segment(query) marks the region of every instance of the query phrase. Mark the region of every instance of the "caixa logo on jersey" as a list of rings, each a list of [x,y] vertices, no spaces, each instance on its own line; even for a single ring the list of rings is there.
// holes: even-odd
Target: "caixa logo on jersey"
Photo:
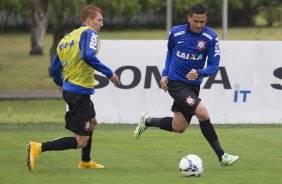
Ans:
[[[203,89],[211,89],[212,85],[222,85],[224,90],[230,90],[232,89],[226,68],[220,66],[218,72],[214,76],[210,76],[202,86]],[[130,89],[134,88],[140,84],[142,76],[141,72],[139,68],[135,66],[123,66],[119,68],[114,72],[120,77],[125,72],[129,71],[133,73],[133,77],[127,80],[130,80],[128,84],[124,84],[121,77],[121,84],[118,88],[125,89]],[[160,89],[161,87],[159,83],[161,79],[161,73],[157,66],[147,66],[145,71],[144,78],[144,89],[150,89],[152,84],[154,81]],[[247,102],[248,98],[252,92],[250,89],[242,89],[236,88],[236,84],[233,93],[233,102],[236,103],[243,102]],[[105,77],[101,75],[95,74],[95,78],[98,84],[94,86],[97,89],[106,87],[109,83],[109,80]],[[273,74],[274,78],[278,78],[278,79],[282,80],[282,67],[274,69]],[[282,90],[282,84],[276,83],[269,85],[276,90]],[[221,79],[215,79],[219,77]]]

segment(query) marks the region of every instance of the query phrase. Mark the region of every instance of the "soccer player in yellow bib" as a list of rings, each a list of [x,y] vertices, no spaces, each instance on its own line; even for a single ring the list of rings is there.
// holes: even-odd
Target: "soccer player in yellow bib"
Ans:
[[[34,142],[29,142],[27,146],[28,153],[27,162],[27,166],[30,171],[34,171],[35,164],[35,160],[39,155],[40,153],[48,151],[55,151],[82,148],[81,155],[82,155],[82,159],[77,168],[104,168],[104,166],[93,161],[90,156],[92,140],[92,135],[97,122],[95,116],[96,115],[93,103],[90,98],[90,95],[94,94],[94,86],[95,82],[94,73],[94,69],[102,73],[116,86],[120,85],[119,77],[109,68],[100,62],[100,61],[96,56],[98,53],[100,44],[98,36],[98,33],[103,25],[103,18],[102,11],[100,8],[93,5],[87,5],[80,11],[80,17],[82,24],[80,28],[73,31],[64,37],[59,43],[57,49],[57,54],[54,56],[50,70],[54,81],[57,85],[62,87],[62,95],[69,107],[69,111],[67,111],[65,116],[66,128],[74,133],[74,137],[62,137],[42,143]]]

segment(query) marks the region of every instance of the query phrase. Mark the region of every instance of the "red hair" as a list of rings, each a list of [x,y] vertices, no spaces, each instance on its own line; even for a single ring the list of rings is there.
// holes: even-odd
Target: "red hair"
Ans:
[[[104,14],[103,13],[103,11],[101,10],[102,9],[94,5],[87,5],[81,10],[80,14],[80,18],[81,22],[86,22],[84,21],[88,18],[93,19],[97,14],[98,13]]]

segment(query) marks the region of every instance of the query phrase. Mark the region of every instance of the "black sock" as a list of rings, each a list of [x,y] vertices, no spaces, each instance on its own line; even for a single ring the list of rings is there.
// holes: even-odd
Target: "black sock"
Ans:
[[[173,118],[171,117],[165,117],[163,118],[149,118],[145,121],[145,125],[148,127],[159,127],[161,129],[169,131],[173,131],[172,128],[172,122]]]
[[[47,151],[56,151],[60,150],[75,149],[77,148],[77,141],[75,137],[63,137],[54,140],[43,143],[42,144],[42,152]]]
[[[209,120],[201,121],[199,121],[200,125],[200,126],[202,133],[213,149],[218,157],[218,158],[221,162],[222,156],[224,153],[224,152],[219,142],[217,135],[213,126],[210,121],[210,118]]]
[[[172,117],[163,117],[165,118],[161,118],[160,123],[160,127],[159,125],[160,129],[172,132],[173,131],[172,127],[172,123],[173,119]]]
[[[148,118],[147,120],[146,118],[145,125],[148,127],[160,127],[160,122],[162,118]]]
[[[86,147],[82,148],[81,153],[82,161],[89,162],[91,159],[90,155],[92,142],[92,138],[93,132],[91,132],[89,136],[89,137]]]

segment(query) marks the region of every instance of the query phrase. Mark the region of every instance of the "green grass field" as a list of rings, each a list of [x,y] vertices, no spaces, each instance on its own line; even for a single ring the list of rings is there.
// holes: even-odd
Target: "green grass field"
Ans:
[[[10,124],[19,123],[45,123],[64,122],[64,115],[66,108],[65,101],[64,103],[63,99],[55,100],[46,99],[44,100],[0,100],[0,125],[4,123]]]
[[[281,126],[275,127],[262,127],[258,126],[242,127],[238,126],[230,127],[221,126],[217,127],[217,131],[221,139],[221,143],[226,150],[232,153],[237,153],[240,157],[240,161],[231,167],[225,168],[220,166],[213,151],[203,137],[197,125],[188,128],[184,134],[169,133],[156,129],[150,129],[137,141],[133,139],[134,125],[110,125],[100,124],[94,134],[93,150],[92,156],[97,162],[105,165],[106,169],[96,170],[78,170],[77,166],[80,160],[80,150],[72,150],[60,152],[46,152],[42,154],[36,162],[34,173],[30,173],[25,166],[25,162],[27,154],[25,148],[26,143],[31,140],[44,141],[63,136],[67,136],[71,135],[67,131],[63,131],[63,124],[59,124],[54,130],[37,132],[38,125],[33,124],[35,131],[30,131],[30,127],[26,129],[22,127],[7,131],[0,131],[1,142],[0,143],[0,179],[1,183],[18,184],[26,184],[55,183],[65,184],[80,183],[93,183],[106,184],[110,183],[121,184],[142,184],[146,183],[155,184],[178,183],[205,184],[209,183],[224,184],[264,184],[268,183],[277,184],[281,184],[281,175],[282,167],[281,163],[282,137],[282,130]],[[203,160],[205,164],[205,170],[202,176],[198,178],[190,177],[183,177],[178,170],[178,164],[181,157],[190,153],[198,154]]]
[[[256,184],[272,183],[277,184],[281,183],[282,160],[281,151],[282,125],[215,125],[222,144],[226,150],[240,156],[239,162],[230,168],[222,168],[217,161],[215,155],[203,137],[197,125],[191,125],[184,134],[169,133],[156,129],[151,129],[138,141],[133,140],[133,132],[136,125],[106,124],[100,124],[94,134],[93,149],[93,157],[99,163],[103,164],[108,168],[101,170],[80,170],[76,168],[80,158],[80,150],[72,150],[61,152],[47,152],[41,155],[36,164],[36,169],[34,173],[29,173],[25,165],[26,153],[25,146],[29,140],[34,140],[42,142],[63,136],[71,136],[71,133],[64,129],[64,119],[65,105],[63,100],[5,100],[0,102],[0,165],[0,183],[16,184],[21,183],[33,184],[44,183],[86,183],[90,182],[123,184],[130,183],[152,183],[156,184],[188,182],[192,183],[243,184],[247,183]],[[188,178],[182,177],[178,170],[178,163],[181,157],[190,153],[198,154],[205,161],[205,170],[201,178]]]

